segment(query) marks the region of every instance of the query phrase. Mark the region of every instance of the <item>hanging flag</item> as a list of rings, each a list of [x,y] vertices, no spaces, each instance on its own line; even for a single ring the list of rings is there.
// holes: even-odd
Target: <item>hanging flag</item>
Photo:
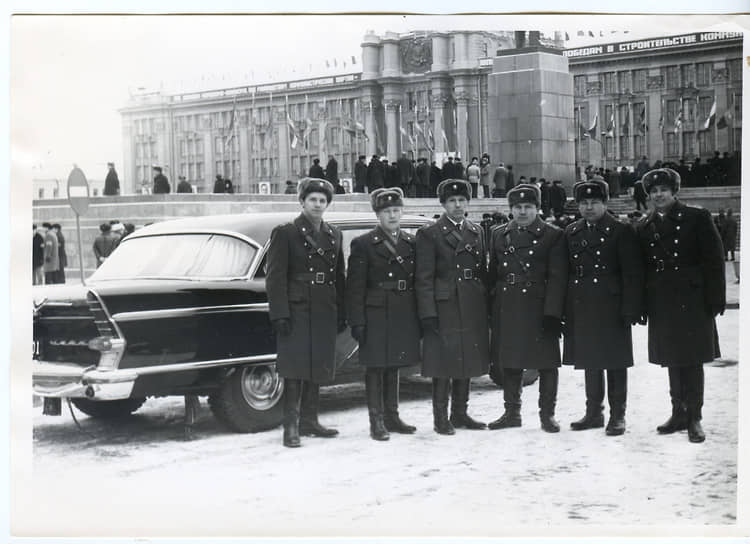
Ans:
[[[664,122],[665,104],[664,100],[661,100],[661,106],[659,123],[659,127],[660,131],[663,131],[664,126]]]
[[[598,111],[595,115],[593,122],[586,132],[586,136],[590,138],[595,140],[596,139],[598,120]]]
[[[643,135],[647,131],[646,116],[646,109],[645,102],[642,106],[641,112],[639,118],[639,130]]]
[[[296,148],[298,141],[296,127],[294,122],[291,118],[287,110],[286,115],[287,123],[289,127],[291,136],[291,148],[294,149]]]
[[[270,151],[273,146],[273,100],[272,91],[269,94],[269,113],[268,120],[265,133],[265,145],[266,151]]]
[[[631,104],[629,103],[627,104],[627,108],[625,111],[625,118],[623,122],[622,128],[623,134],[628,135],[630,130],[629,126],[630,122],[630,112]]]
[[[565,41],[569,41],[570,39],[569,33],[565,32]]]
[[[442,139],[445,144],[446,149],[450,148],[449,147],[449,144],[448,139],[446,133],[444,129],[441,129],[441,131]]]
[[[674,133],[677,134],[681,128],[682,122],[683,109],[682,104],[682,97],[680,100],[680,109],[679,109],[676,117],[674,123]]]
[[[326,60],[325,63],[326,63],[326,67],[329,68],[330,68],[330,64],[329,60]]]
[[[704,130],[708,130],[712,123],[715,119],[716,113],[716,100],[714,97],[714,100],[708,116],[704,124]]]
[[[609,137],[614,137],[615,127],[616,129],[615,107],[613,106],[611,111],[612,111],[610,118],[609,123],[606,130],[606,135]]]
[[[235,96],[233,101],[233,105],[231,115],[230,123],[227,132],[229,133],[225,137],[225,146],[230,144],[235,136],[234,129],[236,121],[237,115],[237,97]]]
[[[353,65],[356,64],[356,58],[353,54],[351,57],[351,61]]]
[[[595,34],[591,31],[589,29],[588,34],[591,37],[595,37]]]

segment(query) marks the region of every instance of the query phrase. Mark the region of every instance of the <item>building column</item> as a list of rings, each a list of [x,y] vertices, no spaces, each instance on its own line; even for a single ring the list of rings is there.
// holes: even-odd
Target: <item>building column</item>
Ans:
[[[249,143],[249,137],[246,123],[243,123],[237,133],[239,149],[239,159],[241,175],[239,181],[240,189],[244,189],[244,192],[249,192],[250,180]]]
[[[278,173],[275,177],[269,160],[269,176],[271,180],[272,192],[281,192],[282,180],[290,179],[290,151],[289,128],[286,122],[286,112],[284,108],[279,108],[274,112],[279,134],[278,165]]]
[[[121,187],[121,194],[136,194],[134,179],[136,170],[135,163],[134,137],[132,133],[133,129],[132,118],[123,114],[122,121],[123,160],[121,165],[115,165],[117,170],[121,171],[120,185]]]
[[[391,98],[384,101],[385,111],[386,133],[386,155],[389,161],[395,161],[399,157],[400,149],[399,112],[401,101],[396,99]]]
[[[472,156],[478,156],[478,133],[477,129],[478,117],[476,109],[478,102],[476,82],[475,78],[471,76],[456,76],[455,81],[455,90],[457,114],[457,126],[456,128],[457,140],[455,148],[460,154],[463,161],[467,164]]]
[[[435,150],[436,153],[443,153],[454,150],[451,147],[452,141],[453,115],[451,107],[452,102],[452,98],[449,85],[449,80],[440,78],[432,81],[432,105],[434,117],[434,130],[433,130]],[[443,131],[448,139],[447,146],[443,137]]]

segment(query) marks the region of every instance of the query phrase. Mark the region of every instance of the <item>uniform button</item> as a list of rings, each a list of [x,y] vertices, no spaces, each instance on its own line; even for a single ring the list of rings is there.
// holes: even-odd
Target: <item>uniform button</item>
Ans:
[[[575,284],[578,284],[578,280],[576,278],[574,281]]]
[[[653,247],[656,245],[653,243],[651,243],[650,246]]]
[[[676,238],[674,241],[675,244],[678,244],[679,242],[678,238],[677,240]]]
[[[526,293],[528,291],[525,289],[526,288],[522,289],[522,293]]]
[[[679,266],[675,266],[674,269],[675,271],[679,270]]]
[[[505,262],[504,261],[503,266],[507,267],[509,265],[507,264],[509,263]]]
[[[598,279],[596,278],[594,278],[593,281],[593,283],[598,283]]]
[[[678,256],[678,252],[674,252],[674,256],[677,257]]]
[[[596,255],[600,255],[600,251],[598,249],[596,252]]]
[[[529,255],[533,255],[534,253],[534,251],[533,250],[529,250]]]
[[[507,287],[503,287],[503,291],[507,291]]]
[[[460,282],[463,280],[460,278],[458,278],[458,281]]]
[[[597,264],[594,265],[595,268],[599,268],[599,265]]]
[[[681,227],[678,225],[677,227],[676,225],[676,230],[678,230],[679,231]]]
[[[309,267],[309,271],[311,272],[315,270],[311,267],[310,269]]]
[[[310,284],[313,285],[314,283],[314,281],[311,281]]]
[[[535,244],[537,243],[537,240],[533,240],[532,243]]]
[[[393,275],[392,271],[391,273],[390,271],[388,274],[389,277],[392,277]]]

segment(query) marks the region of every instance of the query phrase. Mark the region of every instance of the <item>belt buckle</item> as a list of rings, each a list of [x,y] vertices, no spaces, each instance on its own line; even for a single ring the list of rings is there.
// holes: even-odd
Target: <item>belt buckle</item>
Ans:
[[[406,280],[405,280],[401,279],[403,280],[398,280],[397,285],[398,292],[399,291],[406,291],[407,289],[407,284]]]
[[[325,272],[319,272],[315,273],[315,280],[314,280],[316,284],[321,284],[325,283]]]
[[[506,277],[506,282],[511,285],[514,285],[516,282],[515,274],[513,273],[509,273]]]
[[[474,279],[473,269],[463,269],[463,279],[469,280]]]
[[[656,271],[659,272],[664,271],[665,269],[665,264],[663,260],[658,260],[656,264]]]

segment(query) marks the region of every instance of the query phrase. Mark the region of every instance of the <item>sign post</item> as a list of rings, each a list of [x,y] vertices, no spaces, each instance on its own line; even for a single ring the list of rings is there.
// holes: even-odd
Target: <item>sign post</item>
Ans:
[[[84,273],[82,255],[82,245],[80,225],[80,215],[84,215],[88,208],[90,200],[89,187],[87,180],[81,169],[74,165],[73,169],[68,177],[67,188],[68,199],[71,207],[74,211],[76,215],[76,227],[78,243],[78,256],[81,282],[85,285]]]

